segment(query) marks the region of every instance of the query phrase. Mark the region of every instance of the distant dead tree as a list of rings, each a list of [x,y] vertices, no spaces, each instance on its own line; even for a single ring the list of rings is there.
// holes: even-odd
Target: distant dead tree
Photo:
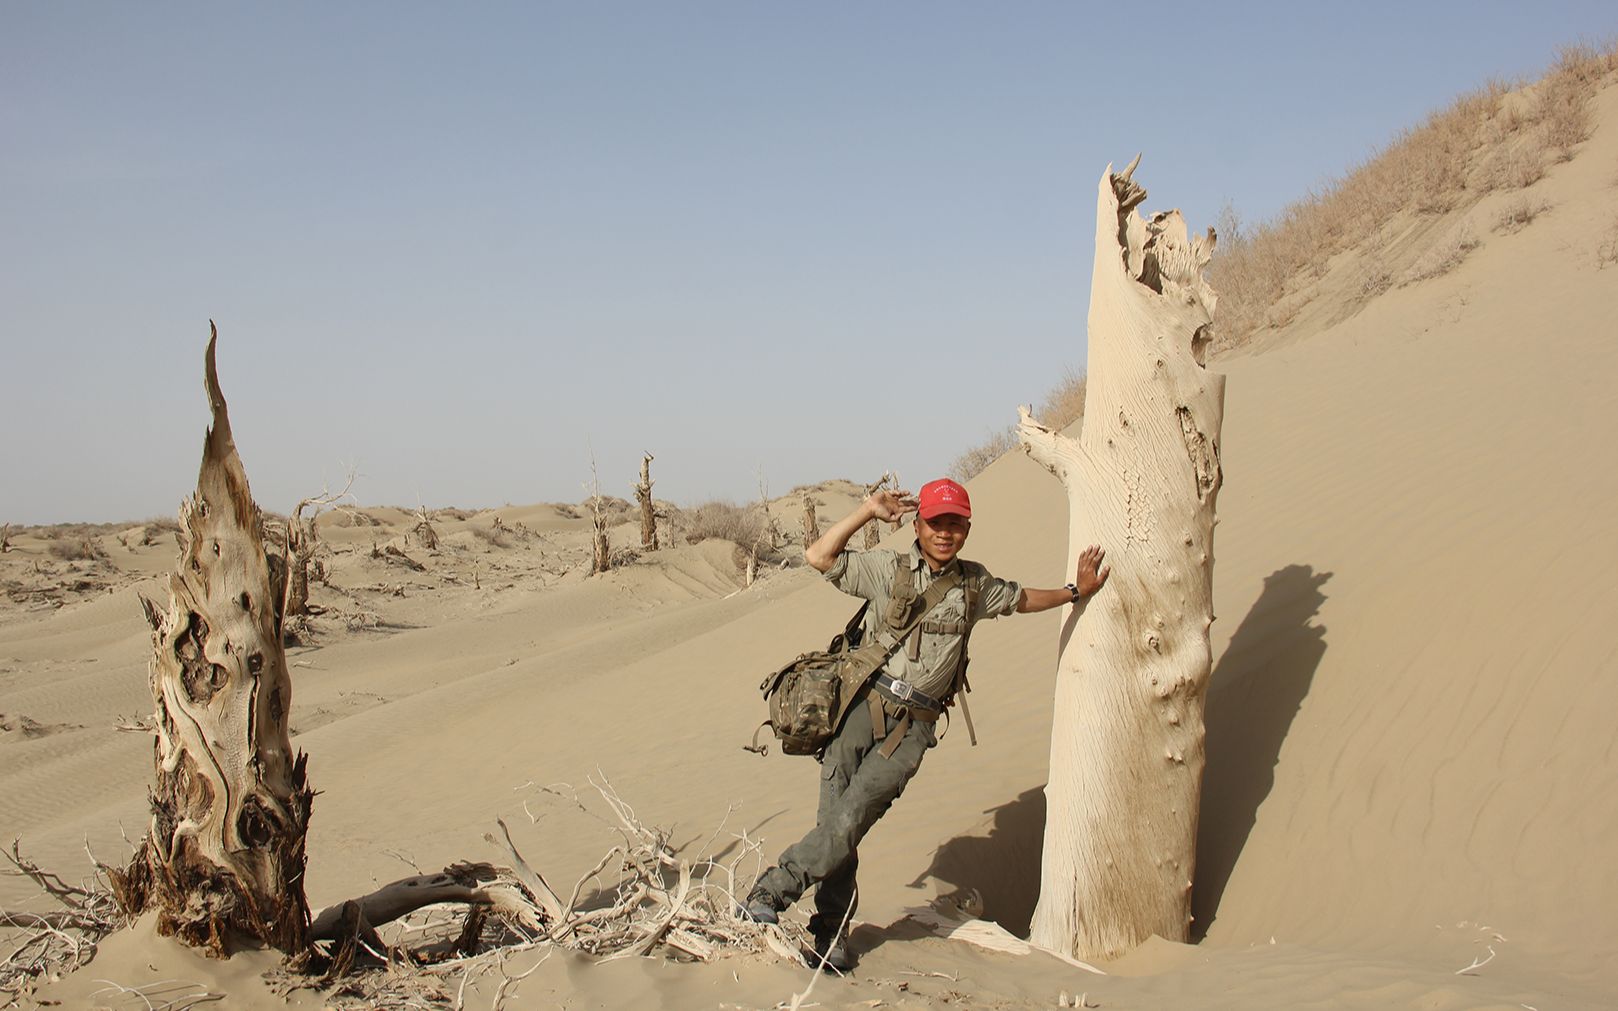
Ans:
[[[299,500],[288,519],[284,552],[279,556],[271,554],[272,576],[282,583],[284,595],[282,614],[287,618],[308,615],[317,611],[309,603],[311,561],[319,545],[316,521],[321,512],[343,500],[352,500],[351,491],[357,472],[350,467],[343,488],[335,493],[324,487],[319,494]],[[306,509],[313,510],[306,519],[303,514]],[[277,567],[284,568],[284,572],[275,572]]]
[[[881,536],[880,521],[872,520],[866,523],[864,527],[864,547],[868,550],[874,548],[878,545]],[[884,472],[877,482],[864,486],[864,497],[868,498],[877,490],[892,485],[896,488],[895,476],[890,472]]]
[[[588,502],[591,515],[593,533],[592,540],[592,574],[606,572],[611,568],[611,556],[608,532],[608,518],[604,501],[601,495],[596,461],[592,450],[591,455],[592,479],[585,487],[590,494]]]
[[[656,519],[652,496],[653,480],[650,476],[649,467],[654,458],[652,454],[643,451],[643,458],[640,469],[640,481],[635,487],[635,494],[640,506],[641,520],[641,547],[646,550],[657,550],[659,546]]]
[[[435,530],[430,521],[429,515],[424,506],[418,506],[417,515],[418,522],[412,530],[423,547],[430,551],[437,549],[439,541]]]
[[[802,499],[804,509],[803,518],[803,534],[805,546],[811,545],[818,541],[820,534],[815,503],[812,496],[806,492]]]
[[[780,549],[784,541],[779,525],[773,515],[770,507],[767,482],[761,468],[757,473],[760,506],[764,519],[764,528],[763,533],[771,550],[775,551]]]
[[[1138,158],[1123,173],[1106,172],[1100,181],[1089,314],[1087,418],[1076,440],[1039,423],[1024,409],[1019,436],[1030,456],[1060,478],[1070,497],[1069,572],[1087,544],[1104,546],[1114,574],[1100,593],[1075,607],[1061,627],[1039,896],[1031,926],[1031,942],[1074,957],[1115,956],[1156,934],[1175,942],[1188,938],[1204,751],[1204,701],[1211,670],[1212,572],[1216,496],[1222,482],[1221,438],[1225,377],[1204,367],[1217,297],[1201,275],[1213,252],[1214,235],[1190,237],[1178,210],[1143,217],[1135,211],[1147,193],[1132,177]]]
[[[108,870],[117,900],[129,916],[155,910],[157,931],[222,956],[245,942],[295,954],[305,952],[310,914],[304,894],[305,842],[313,793],[305,778],[306,756],[293,752],[287,731],[292,689],[281,638],[287,597],[267,556],[262,520],[233,441],[227,407],[217,381],[214,330],[205,354],[205,384],[213,420],[206,437],[196,492],[181,505],[182,554],[170,578],[167,610],[141,598],[154,637],[149,679],[156,706],[155,786],[150,792],[152,823],[127,868]]]

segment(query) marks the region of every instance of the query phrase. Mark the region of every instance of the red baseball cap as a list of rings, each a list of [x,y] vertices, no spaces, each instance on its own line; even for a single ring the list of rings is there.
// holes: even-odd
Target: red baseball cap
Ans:
[[[947,478],[930,481],[921,488],[918,497],[918,515],[924,519],[931,519],[941,514],[950,513],[957,514],[967,518],[971,518],[971,509],[969,497],[965,488],[956,482]]]

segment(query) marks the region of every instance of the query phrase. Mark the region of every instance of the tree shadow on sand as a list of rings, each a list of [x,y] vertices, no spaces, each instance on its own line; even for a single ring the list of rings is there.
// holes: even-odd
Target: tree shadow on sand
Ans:
[[[1280,748],[1300,707],[1326,649],[1326,628],[1315,621],[1326,598],[1321,588],[1333,575],[1305,565],[1289,565],[1266,578],[1263,591],[1232,637],[1213,673],[1205,715],[1207,761],[1201,800],[1193,906],[1193,938],[1200,941],[1214,919],[1227,882],[1256,821],[1258,808],[1271,791]]]
[[[1200,940],[1215,915],[1225,887],[1254,824],[1258,808],[1272,787],[1279,749],[1306,694],[1326,648],[1324,627],[1315,621],[1326,598],[1320,589],[1333,575],[1301,564],[1284,567],[1265,579],[1263,590],[1214,667],[1205,717],[1207,758],[1202,795],[1194,898],[1195,938]],[[984,900],[983,916],[1026,938],[1038,895],[1045,803],[1042,786],[1033,786],[990,812],[994,819],[987,836],[962,836],[945,842],[911,886],[920,888],[929,875],[963,894],[975,889]]]

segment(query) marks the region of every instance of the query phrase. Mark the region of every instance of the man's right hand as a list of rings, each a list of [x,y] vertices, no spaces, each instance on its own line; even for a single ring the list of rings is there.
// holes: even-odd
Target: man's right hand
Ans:
[[[918,506],[911,492],[899,490],[877,490],[866,501],[866,505],[873,517],[890,522],[898,522],[906,512],[913,510]]]

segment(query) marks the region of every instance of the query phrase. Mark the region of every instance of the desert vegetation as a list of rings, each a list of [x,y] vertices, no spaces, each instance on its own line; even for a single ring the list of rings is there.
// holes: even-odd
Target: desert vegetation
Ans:
[[[1312,297],[1309,283],[1322,277],[1336,258],[1352,250],[1369,250],[1353,268],[1348,303],[1360,304],[1391,289],[1440,276],[1457,267],[1482,241],[1465,221],[1433,236],[1426,231],[1443,214],[1469,206],[1491,193],[1526,189],[1543,178],[1550,167],[1567,160],[1592,130],[1589,99],[1618,72],[1618,42],[1564,46],[1548,72],[1536,82],[1495,81],[1462,96],[1316,192],[1287,206],[1274,220],[1248,227],[1233,206],[1223,208],[1214,223],[1219,245],[1207,275],[1220,296],[1212,348],[1215,353],[1243,346],[1259,331],[1286,325]],[[1083,415],[1086,386],[1083,372],[1071,372],[1032,411],[1047,426],[1059,431]],[[1017,445],[1016,426],[1008,423],[956,457],[948,472],[958,480],[967,481]],[[1508,233],[1524,227],[1547,207],[1525,195],[1502,212],[1491,230]],[[1596,250],[1598,266],[1618,262],[1617,232]],[[1426,243],[1412,258],[1397,263],[1390,249],[1400,241]]]
[[[1083,417],[1086,400],[1087,382],[1084,372],[1069,370],[1037,406],[1034,413],[1047,425],[1059,431]],[[1017,428],[1013,423],[996,429],[981,443],[960,454],[949,466],[949,475],[962,483],[971,479],[1004,454],[1018,446]]]
[[[1316,192],[1286,207],[1276,218],[1248,230],[1230,207],[1218,223],[1219,248],[1208,274],[1220,297],[1214,343],[1216,351],[1242,346],[1259,330],[1286,325],[1309,298],[1308,282],[1322,276],[1335,256],[1367,245],[1384,249],[1410,224],[1470,205],[1492,192],[1526,188],[1541,179],[1550,166],[1566,160],[1591,131],[1589,98],[1618,71],[1618,43],[1565,46],[1548,72],[1534,83],[1495,81],[1462,96]],[[1452,268],[1471,247],[1450,235],[1443,252],[1423,255],[1423,265],[1399,280],[1406,283],[1432,275],[1442,264]],[[1372,268],[1365,293],[1378,294],[1390,279]]]

